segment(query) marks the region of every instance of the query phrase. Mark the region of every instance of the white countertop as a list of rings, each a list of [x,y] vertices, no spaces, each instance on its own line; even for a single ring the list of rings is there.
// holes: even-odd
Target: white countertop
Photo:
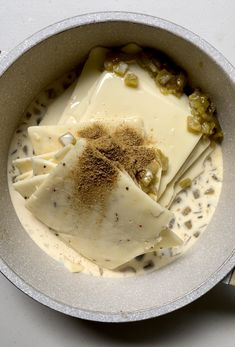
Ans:
[[[15,346],[24,347],[32,347],[113,346],[172,346],[176,347],[213,346],[235,347],[235,288],[221,284],[193,304],[169,315],[143,322],[128,324],[109,324],[88,322],[65,316],[39,304],[23,294],[0,274],[0,347],[7,347]],[[176,1],[164,0],[105,0],[101,1],[85,0],[0,0],[0,49],[3,55],[27,37],[44,27],[62,19],[84,13],[109,10],[119,10],[139,12],[153,15],[167,19],[188,28],[201,36],[218,49],[235,65],[235,0],[180,0]]]

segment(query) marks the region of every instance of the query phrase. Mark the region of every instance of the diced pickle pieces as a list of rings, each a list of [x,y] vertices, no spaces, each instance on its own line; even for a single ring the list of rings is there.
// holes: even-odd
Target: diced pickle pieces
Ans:
[[[157,202],[157,198],[158,198],[156,194],[152,193],[148,193],[148,196],[153,200]]]
[[[125,75],[128,69],[128,64],[124,62],[120,61],[118,64],[113,65],[113,71],[118,75],[122,77]]]
[[[125,85],[129,87],[136,88],[138,87],[138,76],[137,76],[133,73],[127,73],[124,79]]]
[[[201,133],[209,137],[213,140],[218,142],[223,139],[223,133],[220,126],[218,119],[214,116],[215,111],[215,107],[207,95],[196,89],[189,97],[189,104],[191,108],[192,117],[188,117],[188,129],[189,131]]]
[[[207,195],[211,195],[215,193],[215,190],[212,188],[210,188],[206,190],[204,194]]]
[[[73,146],[76,142],[76,140],[74,136],[69,132],[66,133],[59,137],[59,141],[64,147],[70,144],[73,144]]]
[[[215,123],[213,122],[203,122],[201,126],[202,133],[206,135],[212,135],[214,131],[215,125]]]
[[[199,133],[200,133],[202,129],[201,130],[201,125],[199,121],[194,117],[190,116],[188,116],[187,121],[187,127],[190,132]]]
[[[162,70],[158,73],[158,74],[156,78],[156,80],[161,86],[165,86],[170,82],[173,77],[173,75],[165,69],[164,69]]]
[[[160,164],[156,161],[158,160],[153,160],[148,166],[145,171],[142,172],[138,175],[137,180],[140,185],[141,189],[150,196],[153,200],[157,201],[157,193],[156,188],[155,186],[158,181],[157,173],[160,167]]]
[[[159,162],[158,164],[157,160],[153,160],[149,165],[148,168],[152,173],[153,175],[157,174],[157,173],[159,169]]]
[[[186,189],[191,187],[192,183],[191,179],[189,178],[185,178],[187,179],[182,180],[179,184],[182,189]]]
[[[148,187],[152,182],[154,178],[154,176],[152,172],[153,171],[151,171],[148,169],[147,169],[144,175],[141,179],[140,181],[141,185],[145,186],[143,187]]]
[[[178,91],[181,91],[183,93],[185,85],[186,85],[186,78],[184,74],[182,73],[181,73],[177,76],[176,81],[176,83]]]
[[[106,60],[104,63],[104,69],[109,72],[112,72],[113,70],[113,65],[112,61]]]
[[[104,64],[105,71],[114,72],[119,76],[124,77],[125,75],[124,82],[126,86],[134,88],[138,87],[139,81],[136,75],[128,71],[129,64],[136,63],[146,70],[155,81],[164,95],[172,94],[177,97],[181,97],[185,90],[187,83],[187,79],[185,73],[160,52],[150,49],[140,49],[138,46],[134,45],[135,48],[132,53],[125,52],[125,48],[120,51],[117,49],[108,52]],[[203,93],[197,88],[193,93],[189,95],[189,103],[191,110],[191,116],[188,117],[187,124],[188,131],[198,134],[202,134],[207,137],[216,142],[221,142],[223,139],[223,134],[218,120],[215,115],[216,110],[214,105],[207,94]]]
[[[190,207],[188,206],[184,208],[182,212],[182,215],[186,216],[192,211]]]
[[[183,94],[185,85],[186,85],[186,79],[185,75],[181,72],[177,74],[172,73],[165,69],[163,69],[157,74],[156,79],[156,83],[160,85],[161,89],[161,91],[165,94],[173,94],[179,97]]]
[[[166,172],[168,169],[169,164],[168,163],[168,158],[164,155],[160,149],[157,149],[156,152],[157,152],[157,156],[161,164],[162,170],[164,172]]]
[[[187,228],[188,229],[192,229],[192,222],[193,221],[189,220],[184,223],[184,224]]]
[[[221,142],[223,140],[224,136],[223,132],[221,131],[219,131],[215,133],[212,137],[212,139],[216,142]]]
[[[214,120],[214,117],[210,114],[203,112],[200,114],[201,122],[204,121],[202,120],[209,121],[210,122]]]
[[[137,59],[138,64],[144,69],[148,71],[152,77],[155,77],[160,70],[160,69],[159,65],[155,64],[152,58],[146,54],[146,53],[142,51],[138,56]]]

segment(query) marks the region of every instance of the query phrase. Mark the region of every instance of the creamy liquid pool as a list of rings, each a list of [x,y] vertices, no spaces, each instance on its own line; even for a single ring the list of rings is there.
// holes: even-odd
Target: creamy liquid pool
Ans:
[[[12,185],[17,174],[16,170],[12,164],[12,160],[33,155],[32,147],[27,137],[27,127],[34,125],[38,125],[42,120],[48,106],[54,99],[66,90],[76,77],[76,73],[72,72],[58,81],[38,96],[38,97],[30,106],[15,133],[10,147],[8,165],[8,176],[10,193],[15,210],[24,228],[33,241],[50,256],[64,265],[71,271],[107,277],[119,277],[128,276],[158,269],[174,260],[181,255],[193,245],[199,238],[205,230],[212,217],[219,199],[222,184],[223,168],[221,147],[217,146],[210,156],[204,161],[204,172],[194,180],[191,188],[178,194],[170,209],[175,215],[175,219],[171,221],[170,226],[174,232],[184,240],[184,245],[161,251],[154,252],[139,256],[115,271],[100,268],[95,264],[80,255],[69,247],[69,237],[67,244],[61,240],[59,234],[50,229],[35,218],[24,206],[24,199],[14,189]]]

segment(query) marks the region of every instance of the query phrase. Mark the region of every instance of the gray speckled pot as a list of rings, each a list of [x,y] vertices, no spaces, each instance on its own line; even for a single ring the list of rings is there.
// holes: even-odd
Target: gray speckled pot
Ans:
[[[0,268],[4,275],[20,289],[36,300],[52,308],[70,315],[91,320],[111,322],[133,321],[150,318],[170,312],[191,302],[206,292],[222,279],[235,266],[235,215],[234,211],[235,191],[234,179],[235,135],[235,71],[222,55],[207,43],[192,33],[167,21],[144,15],[118,12],[112,13],[107,12],[87,15],[71,18],[42,30],[23,42],[0,61],[0,112],[1,116],[0,139],[0,175],[1,179],[0,188],[1,216],[0,231]],[[7,153],[12,134],[23,111],[36,94],[51,81],[78,63],[88,52],[90,48],[96,45],[112,46],[134,41],[141,45],[152,46],[164,51],[189,72],[190,79],[195,85],[199,85],[212,96],[216,103],[220,120],[225,133],[225,139],[223,143],[224,161],[224,185],[219,205],[210,226],[196,245],[183,257],[159,271],[136,278],[122,279],[105,279],[70,273],[42,252],[25,233],[14,212],[8,192],[6,169]]]

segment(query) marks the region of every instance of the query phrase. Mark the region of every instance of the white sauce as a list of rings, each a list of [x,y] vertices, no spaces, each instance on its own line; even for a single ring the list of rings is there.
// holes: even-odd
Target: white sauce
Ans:
[[[9,152],[8,168],[9,188],[13,204],[20,221],[26,231],[36,244],[50,256],[64,265],[71,271],[77,272],[81,271],[87,274],[91,274],[96,276],[113,277],[120,277],[133,275],[157,269],[174,260],[194,244],[199,237],[205,230],[212,217],[219,199],[222,183],[223,169],[221,148],[218,146],[204,164],[204,173],[194,180],[191,188],[186,191],[182,191],[177,197],[171,208],[175,215],[175,220],[172,224],[172,229],[180,236],[184,239],[184,245],[169,249],[163,253],[162,251],[150,253],[140,256],[126,264],[120,270],[112,271],[100,268],[90,261],[81,256],[69,247],[69,236],[67,244],[60,239],[59,235],[37,220],[33,216],[24,206],[24,199],[16,192],[12,186],[12,182],[16,174],[15,169],[12,165],[12,160],[19,158],[31,156],[33,154],[31,146],[27,137],[27,130],[28,126],[35,125],[41,121],[55,91],[55,95],[61,94],[63,84],[67,80],[67,84],[72,83],[75,77],[75,73],[70,73],[68,77],[63,78],[54,85],[50,93],[43,92],[31,105],[15,134]],[[186,215],[182,213],[186,207],[190,207],[191,211]],[[50,124],[50,116],[47,115],[47,124]],[[64,103],[63,96],[60,103]],[[204,194],[209,192],[213,192],[213,194]]]

